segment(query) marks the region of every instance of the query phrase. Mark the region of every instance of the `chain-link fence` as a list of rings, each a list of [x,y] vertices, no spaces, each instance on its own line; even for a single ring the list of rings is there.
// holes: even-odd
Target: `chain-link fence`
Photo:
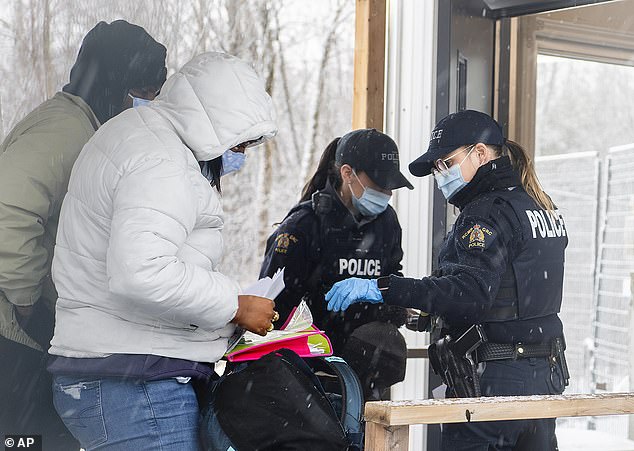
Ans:
[[[571,382],[568,393],[576,393],[629,391],[629,358],[631,294],[631,274],[634,270],[634,145],[611,148],[603,159],[597,152],[589,152],[536,158],[537,173],[544,188],[551,196],[563,214],[567,225],[569,244],[566,254],[564,296],[561,315],[568,345],[567,356],[571,374]],[[569,426],[574,423],[624,436],[627,430],[627,417],[603,417],[586,419],[560,420]]]
[[[591,380],[590,363],[593,335],[592,322],[594,315],[594,278],[596,257],[600,172],[600,161],[596,152],[589,152],[536,158],[537,173],[545,191],[550,195],[565,219],[569,240],[566,254],[564,288],[564,296],[561,315],[567,342],[566,354],[571,375],[569,392],[588,393],[591,389]]]

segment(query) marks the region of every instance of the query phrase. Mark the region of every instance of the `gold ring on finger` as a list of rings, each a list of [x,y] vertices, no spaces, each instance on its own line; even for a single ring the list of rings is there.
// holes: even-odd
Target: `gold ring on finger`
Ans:
[[[267,327],[266,331],[269,332],[270,332],[274,329],[274,325],[272,323]]]
[[[272,322],[278,321],[280,317],[278,312],[276,311],[274,311],[274,316],[273,314]]]

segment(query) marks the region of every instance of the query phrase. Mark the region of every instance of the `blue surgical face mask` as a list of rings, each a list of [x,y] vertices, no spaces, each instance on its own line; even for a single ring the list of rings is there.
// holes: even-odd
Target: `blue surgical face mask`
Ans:
[[[246,159],[246,155],[241,152],[235,152],[231,150],[228,150],[222,154],[222,169],[221,176],[240,170],[244,164]]]
[[[133,108],[136,108],[140,106],[144,106],[148,105],[151,101],[149,100],[133,96],[132,95],[128,93],[128,96],[132,98],[133,106]]]
[[[456,193],[469,183],[464,180],[459,165],[452,165],[446,174],[439,171],[434,172],[434,176],[438,187],[446,199],[448,200]]]
[[[352,195],[352,203],[355,209],[365,217],[371,217],[376,216],[385,211],[389,203],[391,196],[363,185],[354,171],[353,173],[359,182],[364,189],[364,193],[358,199],[349,187]]]
[[[468,182],[464,180],[461,170],[461,166],[467,159],[473,149],[473,146],[462,161],[458,164],[453,164],[447,171],[443,172],[437,170],[433,173],[438,187],[442,192],[444,196],[447,200],[450,200],[452,196],[468,184]]]

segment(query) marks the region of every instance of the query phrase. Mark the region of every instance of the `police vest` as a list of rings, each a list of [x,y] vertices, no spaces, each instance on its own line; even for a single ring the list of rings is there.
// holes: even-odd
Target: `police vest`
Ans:
[[[380,304],[354,304],[344,312],[335,314],[326,310],[324,295],[336,282],[352,277],[373,278],[389,274],[400,261],[400,256],[395,256],[399,228],[395,212],[387,211],[371,221],[360,226],[356,225],[343,205],[331,205],[327,208],[314,208],[311,201],[305,201],[294,207],[289,213],[287,218],[293,214],[310,215],[313,229],[310,235],[310,242],[307,247],[312,270],[306,282],[307,292],[305,298],[313,314],[314,322],[327,332],[335,349],[340,349],[354,329],[371,321],[390,321],[400,326],[404,316],[401,308]]]
[[[513,190],[502,190],[486,195],[482,206],[489,204],[489,208],[498,199],[505,201],[504,209],[510,206],[518,219],[520,230],[516,230],[516,236],[509,245],[514,247],[508,253],[511,260],[502,278],[498,293],[486,321],[491,322],[532,319],[559,313],[562,299],[564,268],[564,254],[568,241],[567,232],[563,218],[557,211],[548,211],[538,207],[532,198],[520,187]],[[477,206],[475,211],[469,211],[470,214],[479,213]],[[471,209],[467,206],[465,212]]]
[[[390,213],[385,213],[374,220],[359,227],[353,227],[348,223],[341,221],[341,216],[334,211],[335,207],[330,211],[320,212],[315,210],[311,201],[301,202],[290,213],[302,209],[308,209],[315,214],[316,219],[313,237],[318,239],[310,247],[319,263],[319,271],[311,277],[312,281],[311,285],[315,288],[317,284],[328,287],[339,281],[350,277],[371,278],[377,278],[383,275],[387,275],[391,264],[390,259],[393,255],[393,249],[396,244],[395,239],[394,223],[391,219]]]

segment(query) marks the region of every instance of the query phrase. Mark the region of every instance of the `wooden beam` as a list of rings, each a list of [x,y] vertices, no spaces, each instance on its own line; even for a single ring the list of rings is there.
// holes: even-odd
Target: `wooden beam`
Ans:
[[[407,351],[407,358],[409,359],[416,358],[420,358],[425,359],[429,358],[428,349],[428,347],[424,347],[422,348],[408,348]]]
[[[407,451],[409,444],[409,426],[405,426],[390,427],[373,423],[366,423],[365,430],[365,449],[369,451]]]
[[[384,117],[385,49],[386,41],[386,0],[356,0],[356,5],[354,67],[354,90],[352,118],[352,129],[367,128],[375,128],[382,132]]]
[[[403,425],[471,422],[565,417],[634,414],[634,393],[613,393],[615,394],[591,395],[578,394],[570,395],[495,397],[431,400],[367,402],[365,409],[365,417],[367,424],[374,422],[386,426],[399,426]]]

